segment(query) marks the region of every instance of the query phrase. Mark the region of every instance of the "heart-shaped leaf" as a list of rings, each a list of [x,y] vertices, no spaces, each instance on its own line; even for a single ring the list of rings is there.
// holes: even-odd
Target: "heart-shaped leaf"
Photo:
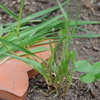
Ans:
[[[100,62],[96,62],[95,64],[94,62],[92,69],[92,73],[96,75],[97,74],[100,72]]]
[[[79,61],[75,63],[76,69],[75,67],[74,71],[87,72],[85,73],[90,72],[91,72],[92,68],[93,67],[89,64],[89,60],[85,60],[87,61]]]
[[[92,83],[93,82],[95,78],[94,74],[90,73],[86,74],[86,75],[82,77],[82,81],[86,83]]]

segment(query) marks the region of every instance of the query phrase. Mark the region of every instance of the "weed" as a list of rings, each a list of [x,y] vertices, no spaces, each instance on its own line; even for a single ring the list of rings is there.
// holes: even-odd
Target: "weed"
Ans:
[[[76,62],[75,66],[77,67],[73,70],[75,71],[84,72],[84,74],[80,76],[80,78],[83,82],[87,83],[91,83],[98,80],[99,78],[100,80],[100,62],[97,62],[92,65],[91,63],[90,65],[90,60],[85,60],[87,61],[80,61]]]
[[[58,1],[57,1],[59,5],[58,7],[49,8],[42,11],[36,13],[27,17],[22,19],[22,11],[24,4],[24,0],[22,0],[21,3],[19,16],[18,16],[14,13],[5,7],[4,5],[0,4],[0,7],[18,21],[13,23],[7,24],[0,24],[0,29],[3,31],[0,31],[0,60],[1,60],[7,56],[18,59],[25,62],[26,63],[31,67],[42,75],[45,79],[48,85],[49,92],[51,93],[55,91],[56,91],[57,96],[64,96],[70,87],[70,86],[72,82],[72,77],[74,73],[74,69],[75,64],[78,66],[80,66],[80,62],[82,64],[88,61],[78,62],[76,63],[76,51],[72,50],[73,51],[69,51],[69,48],[72,40],[75,38],[80,37],[78,38],[91,37],[100,37],[100,35],[92,34],[88,31],[81,28],[77,27],[78,25],[91,24],[99,24],[100,22],[94,21],[79,21],[78,18],[80,11],[81,4],[81,0],[79,2],[79,4],[76,15],[76,20],[73,21],[69,18],[68,13],[68,6],[71,0],[68,0],[62,4]],[[40,51],[44,51],[48,50],[47,48],[43,47],[38,47],[34,49],[30,49],[30,46],[33,46],[39,44],[46,44],[44,43],[48,43],[50,44],[50,48],[51,54],[48,60],[49,61],[44,61],[43,59],[35,55],[35,53]],[[97,79],[98,75],[98,68],[94,70],[96,71],[94,72],[92,71],[92,75],[90,72],[90,67],[89,63],[86,63],[86,64],[88,68],[88,74],[84,74],[86,75],[82,76],[82,79],[84,82],[91,82],[96,79]],[[47,14],[50,13],[59,8],[60,8],[63,14],[56,16],[48,20],[42,20],[49,15]],[[88,35],[75,35],[76,29],[78,29],[88,33]],[[59,45],[61,45],[62,43],[62,47],[61,58],[59,61],[57,54],[58,56],[57,52]],[[34,57],[32,58],[36,57],[42,60],[45,64],[41,64],[35,60],[31,58],[30,59],[30,55]],[[34,26],[28,26],[27,23],[31,22],[35,22],[37,21],[41,22],[40,23],[33,27]],[[58,32],[58,36],[54,37],[45,37],[47,36],[55,33]],[[14,53],[17,50],[23,51],[23,53],[18,55]],[[86,69],[82,70],[80,67],[77,67],[75,70],[76,71],[83,71]],[[66,4],[67,2],[67,8],[66,6],[67,11],[64,11],[63,7],[62,6]],[[41,41],[46,40],[48,39],[54,39],[54,41],[53,40],[51,41],[43,42]],[[56,39],[56,45],[53,49],[52,42],[55,42]],[[100,63],[97,63],[93,65],[92,70],[99,64]],[[89,77],[92,76],[92,78],[88,81],[87,81],[87,77]],[[55,61],[55,57],[59,62],[58,65]],[[21,56],[26,54],[26,58],[22,58]],[[61,20],[57,20],[63,17],[65,17],[65,19]],[[69,66],[72,66],[70,73],[69,71]],[[3,33],[8,33],[4,36],[3,37]],[[52,30],[52,29],[54,29],[53,33]],[[72,30],[69,29],[72,28]],[[18,40],[19,38],[19,42]],[[70,63],[71,61],[71,65]]]

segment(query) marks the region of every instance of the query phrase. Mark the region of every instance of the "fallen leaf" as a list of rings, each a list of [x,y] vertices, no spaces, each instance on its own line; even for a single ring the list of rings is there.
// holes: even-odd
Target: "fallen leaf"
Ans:
[[[85,7],[90,9],[93,13],[94,15],[95,13],[95,12],[93,8],[92,9],[92,5],[91,0],[85,0],[83,4],[84,7],[85,5]]]
[[[91,0],[85,0],[83,4],[85,6],[88,8],[90,8],[92,5],[90,1]]]

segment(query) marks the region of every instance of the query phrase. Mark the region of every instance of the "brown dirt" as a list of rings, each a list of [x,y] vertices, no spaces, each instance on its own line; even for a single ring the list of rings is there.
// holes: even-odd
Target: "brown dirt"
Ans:
[[[67,94],[64,98],[59,98],[57,97],[53,99],[53,98],[55,94],[50,95],[52,96],[47,97],[43,95],[40,91],[41,89],[44,91],[45,91],[47,87],[46,86],[45,80],[43,79],[41,75],[37,75],[35,79],[34,78],[30,80],[29,92],[27,98],[27,100],[100,100],[100,82],[96,82],[92,84],[92,88],[88,90],[89,86],[89,85],[82,83],[80,83],[80,80],[74,79],[73,78],[73,82]],[[100,38],[98,37],[94,38],[81,38],[83,39],[78,38],[74,39],[74,40],[71,45],[71,48],[69,49],[73,50],[73,49],[77,51],[77,60],[85,60],[92,57],[94,58],[92,61],[92,63],[98,61],[100,61]],[[23,18],[24,17],[28,15],[44,9],[47,8],[57,5],[56,0],[26,0],[23,14]],[[80,16],[80,20],[90,21],[88,20],[95,21],[100,21],[100,1],[98,0],[91,0],[89,1],[94,1],[92,5],[92,9],[94,10],[91,10],[91,8],[87,8],[84,6],[82,6]],[[4,4],[4,5],[8,7],[13,11],[18,14],[19,12],[19,4],[21,0],[0,0],[0,2]],[[0,18],[2,23],[9,23],[14,21],[14,19],[3,11],[3,10],[0,9]],[[93,25],[88,25],[78,26],[80,27],[88,30],[94,33],[99,34],[100,34],[100,25],[96,25],[97,24]],[[75,19],[76,8],[77,0],[72,0],[69,10],[71,19]],[[77,31],[77,33],[75,34],[79,35],[88,34],[81,31]],[[60,12],[61,11],[57,11],[52,13],[53,16],[57,16]],[[76,72],[75,75],[77,78],[80,73]],[[60,50],[59,48],[59,56],[60,54],[61,48]],[[66,0],[60,0],[62,2]]]

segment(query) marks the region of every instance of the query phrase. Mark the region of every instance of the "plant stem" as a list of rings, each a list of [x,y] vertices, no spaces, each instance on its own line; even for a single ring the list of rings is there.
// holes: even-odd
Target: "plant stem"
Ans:
[[[3,43],[3,45],[7,50],[9,52],[17,56],[19,56],[11,50],[9,48],[6,44]]]
[[[23,47],[24,47],[24,45],[19,35],[20,29],[20,25],[21,27],[20,22],[21,24],[22,13],[24,5],[24,0],[21,0],[20,9],[20,11],[18,21],[17,31],[16,35],[17,35],[19,40]]]
[[[69,41],[69,46],[74,36],[77,26],[79,16],[81,8],[82,2],[82,0],[79,0],[79,2],[76,15],[76,21],[72,31],[71,37]]]

